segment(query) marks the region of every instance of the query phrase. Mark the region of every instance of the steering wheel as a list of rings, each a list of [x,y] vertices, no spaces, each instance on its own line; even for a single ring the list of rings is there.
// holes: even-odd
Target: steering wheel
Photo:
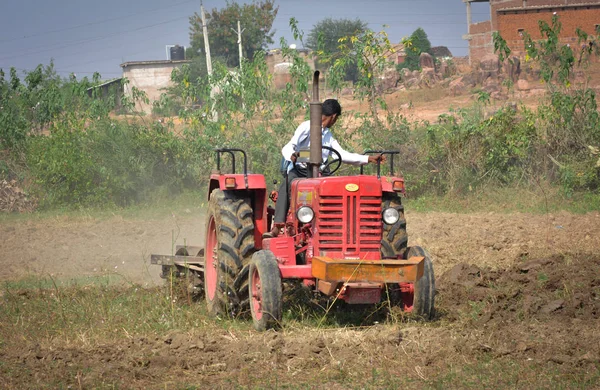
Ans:
[[[322,169],[322,172],[324,172],[332,166],[332,165],[337,164],[334,169],[330,170],[327,175],[333,175],[341,166],[342,162],[342,158],[339,152],[331,147],[327,146],[322,146],[322,148],[328,150],[334,154],[335,154],[335,158],[330,160],[326,163],[325,164]]]
[[[332,165],[336,164],[333,170],[329,170],[328,175],[333,175],[341,166],[342,162],[342,158],[339,152],[331,147],[327,146],[322,146],[322,149],[324,149],[328,150],[334,154],[335,154],[335,158],[325,163],[320,172],[324,172],[329,169]],[[293,162],[293,165],[295,169],[296,167],[296,162]]]

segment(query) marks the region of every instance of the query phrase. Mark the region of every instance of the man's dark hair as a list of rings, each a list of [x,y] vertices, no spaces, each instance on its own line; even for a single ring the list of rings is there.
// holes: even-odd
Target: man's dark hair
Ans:
[[[341,107],[339,103],[336,99],[328,99],[323,102],[322,107],[322,114],[326,116],[330,116],[336,114],[339,116],[341,115]]]

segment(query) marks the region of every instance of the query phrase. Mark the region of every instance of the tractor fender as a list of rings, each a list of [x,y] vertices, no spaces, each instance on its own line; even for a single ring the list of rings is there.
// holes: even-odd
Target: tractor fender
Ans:
[[[254,192],[257,190],[261,190],[266,191],[266,181],[264,175],[258,174],[211,174],[207,196],[210,197],[211,192],[215,189],[219,189],[223,191],[231,191]],[[226,183],[227,179],[235,181],[235,185],[232,187],[228,187]]]

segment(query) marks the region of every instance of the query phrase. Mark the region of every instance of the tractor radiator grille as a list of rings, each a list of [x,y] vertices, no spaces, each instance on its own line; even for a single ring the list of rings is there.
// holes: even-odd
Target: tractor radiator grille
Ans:
[[[318,240],[320,252],[340,252],[345,256],[358,256],[362,252],[379,252],[382,235],[381,206],[381,196],[361,196],[357,194],[345,196],[321,196],[319,207]]]

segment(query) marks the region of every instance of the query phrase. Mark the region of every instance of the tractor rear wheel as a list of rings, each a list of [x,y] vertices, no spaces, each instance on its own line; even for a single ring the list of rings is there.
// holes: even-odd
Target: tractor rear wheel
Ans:
[[[399,283],[399,304],[404,311],[416,316],[429,320],[433,318],[434,314],[435,286],[435,282],[432,259],[428,251],[418,246],[408,248],[406,255],[406,259],[413,257],[424,257],[424,272],[422,277],[415,283]]]
[[[279,327],[282,319],[282,287],[281,276],[277,261],[273,253],[267,250],[262,250],[254,253],[251,260],[249,274],[250,307],[254,326],[257,331],[264,331],[268,329]]]
[[[226,315],[234,317],[248,311],[248,265],[254,250],[254,233],[253,212],[248,200],[235,194],[216,189],[211,192],[207,217],[204,278],[205,294],[209,313],[213,315]]]
[[[383,198],[382,210],[392,207],[398,211],[400,216],[397,222],[393,225],[383,224],[383,235],[381,243],[381,250],[380,250],[382,258],[402,258],[407,248],[408,238],[406,228],[406,220],[404,214],[404,208],[401,202],[401,197],[397,194],[384,193]]]

